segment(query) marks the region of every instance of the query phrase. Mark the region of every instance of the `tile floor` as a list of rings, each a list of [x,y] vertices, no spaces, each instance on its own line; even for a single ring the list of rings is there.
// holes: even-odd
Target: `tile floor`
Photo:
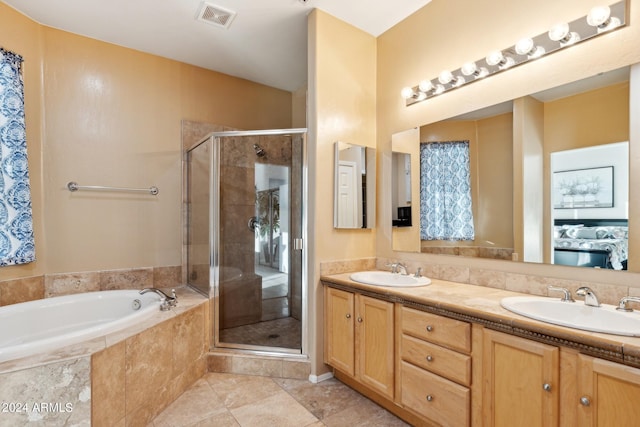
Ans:
[[[336,426],[399,427],[408,425],[395,416],[334,378],[315,384],[302,380],[286,379],[222,373],[207,373],[152,421],[149,427],[210,427],[305,427]]]

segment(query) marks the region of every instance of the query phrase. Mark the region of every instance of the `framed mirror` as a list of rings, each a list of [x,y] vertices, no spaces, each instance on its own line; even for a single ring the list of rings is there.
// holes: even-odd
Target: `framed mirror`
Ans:
[[[339,141],[335,143],[334,178],[335,185],[334,192],[334,228],[345,229],[364,229],[373,228],[375,224],[375,209],[376,157],[374,148],[367,147]]]
[[[629,121],[630,78],[629,67],[620,69],[439,122],[420,126],[415,151],[419,153],[421,145],[435,142],[468,141],[473,223],[476,235],[470,240],[427,240],[418,235],[413,242],[396,238],[397,228],[393,228],[393,250],[545,263],[618,269],[626,267],[624,250],[619,251],[618,260],[578,261],[605,242],[590,241],[587,237],[606,236],[632,251],[633,237],[628,238],[627,219],[634,215],[629,205],[628,175],[619,164],[628,163],[630,126]],[[573,230],[567,238],[572,238],[576,248],[572,261],[561,260],[557,253],[559,227],[565,227],[559,231]],[[561,183],[581,185],[581,192],[565,188],[565,193],[574,192],[573,206],[567,196],[563,206],[557,206]],[[412,171],[411,180],[412,186],[420,186],[421,162]],[[612,146],[628,147],[626,153],[602,154]],[[418,208],[414,213],[413,224],[424,222],[424,215]],[[586,150],[589,159],[583,162],[581,150]],[[600,252],[606,256],[613,250],[609,247]],[[584,193],[590,181],[592,195]],[[581,196],[580,203],[591,205],[578,207],[575,203]],[[557,156],[565,158],[558,166]],[[614,156],[618,161],[606,161]],[[593,206],[597,198],[600,207]]]

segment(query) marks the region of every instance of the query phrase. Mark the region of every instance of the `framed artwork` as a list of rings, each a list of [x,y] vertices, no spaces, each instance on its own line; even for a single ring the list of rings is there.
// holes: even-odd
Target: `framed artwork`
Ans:
[[[553,172],[553,208],[558,209],[612,208],[614,206],[613,199],[614,184],[613,179],[613,166]]]

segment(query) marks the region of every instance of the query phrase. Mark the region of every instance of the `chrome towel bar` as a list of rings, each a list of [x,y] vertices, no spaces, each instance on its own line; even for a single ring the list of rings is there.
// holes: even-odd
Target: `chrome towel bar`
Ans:
[[[98,186],[81,186],[74,182],[69,182],[67,185],[67,189],[72,192],[80,190],[101,191],[106,191],[129,192],[141,192],[148,193],[152,195],[156,195],[159,193],[159,189],[157,187],[153,186],[149,188],[126,188],[120,187]]]

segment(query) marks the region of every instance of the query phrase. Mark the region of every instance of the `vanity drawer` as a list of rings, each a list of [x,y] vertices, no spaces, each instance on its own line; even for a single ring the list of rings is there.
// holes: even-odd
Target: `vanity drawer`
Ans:
[[[402,332],[406,334],[438,344],[456,350],[469,353],[471,350],[471,326],[469,323],[432,314],[409,308],[403,306],[402,311]]]
[[[412,337],[407,335],[403,335],[401,345],[401,358],[406,361],[449,379],[463,385],[470,385],[471,381],[471,357]]]
[[[402,395],[401,402],[407,408],[441,425],[450,426],[470,426],[470,390],[436,375],[402,361],[402,374],[401,387]]]

